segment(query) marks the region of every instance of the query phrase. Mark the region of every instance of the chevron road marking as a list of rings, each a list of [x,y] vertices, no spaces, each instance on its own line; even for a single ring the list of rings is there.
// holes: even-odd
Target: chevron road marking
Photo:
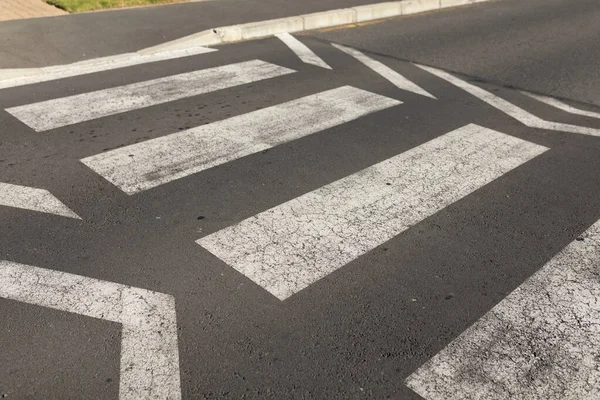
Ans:
[[[547,148],[476,125],[468,125],[415,148],[247,219],[237,224],[200,239],[197,243],[261,286],[279,299],[283,300],[399,234],[428,217],[547,150]]]
[[[460,79],[444,71],[431,67],[415,64],[418,67],[462,89],[527,126],[533,128],[557,131],[581,134],[595,136],[600,136],[600,129],[591,128],[574,125],[552,122],[544,120],[505,100],[487,91]]]
[[[286,45],[305,63],[310,64],[331,70],[330,66],[305,45],[289,33],[283,33],[275,35],[277,37]]]
[[[539,101],[547,104],[572,114],[584,116],[594,118],[600,119],[600,113],[583,110],[577,108],[569,105],[557,99],[550,97],[536,94],[525,91],[519,91],[523,94]]]
[[[58,199],[45,189],[41,189],[24,186],[5,183],[0,183],[0,205],[46,213],[73,218],[82,219],[72,211]]]
[[[175,400],[181,398],[175,305],[174,298],[169,295],[81,276],[0,260],[0,298],[4,298],[122,324],[119,400],[158,399],[168,399]]]
[[[525,399],[538,400],[583,399],[600,399],[600,220],[574,241],[443,350],[420,368],[407,379],[406,384],[426,400],[482,399],[493,400]]]
[[[5,110],[38,132],[151,106],[262,80],[277,77],[296,72],[293,70],[258,60],[254,60],[197,71],[175,75],[143,82],[66,97],[10,108]]]
[[[359,51],[348,47],[332,43],[332,46],[342,51],[355,58],[378,74],[380,75],[400,89],[408,91],[435,99],[437,98],[395,71],[378,61],[371,58]]]
[[[239,158],[251,154],[354,120],[368,114],[400,104],[399,101],[362,90],[347,86],[316,94],[221,121],[95,155],[80,161],[128,194],[134,194]]]

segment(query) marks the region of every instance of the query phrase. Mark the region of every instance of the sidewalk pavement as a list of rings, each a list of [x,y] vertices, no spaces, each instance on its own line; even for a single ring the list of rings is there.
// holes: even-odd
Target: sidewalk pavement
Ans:
[[[14,20],[19,19],[44,17],[68,14],[66,12],[57,8],[47,4],[42,0],[0,0],[0,21]]]
[[[38,67],[70,63],[87,59],[132,52],[198,32],[216,27],[273,19],[368,4],[378,3],[383,0],[214,0],[209,1],[185,3],[77,14],[54,17],[0,22],[0,68],[15,68]],[[8,0],[18,2],[27,0]]]

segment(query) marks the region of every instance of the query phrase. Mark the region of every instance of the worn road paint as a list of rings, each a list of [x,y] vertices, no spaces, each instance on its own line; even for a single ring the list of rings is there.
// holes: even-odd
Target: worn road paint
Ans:
[[[401,104],[400,101],[348,86],[345,86],[231,118],[221,121],[95,155],[80,161],[128,194],[134,194],[233,160],[351,121],[373,112]]]
[[[13,262],[0,260],[0,297],[122,324],[122,332],[119,400],[158,399],[172,399],[181,399],[175,304],[173,296],[143,289]]]
[[[600,399],[600,220],[579,237],[443,350],[409,377],[405,383],[426,400],[479,399],[496,400],[528,399],[533,400]]]
[[[581,134],[595,136],[600,136],[600,129],[591,128],[568,124],[552,122],[544,120],[505,100],[487,91],[460,79],[444,71],[431,67],[415,64],[418,67],[462,89],[527,126],[533,128],[557,131]]]
[[[579,109],[565,103],[554,98],[546,96],[536,94],[525,91],[519,91],[523,94],[539,101],[547,104],[572,114],[584,116],[594,118],[600,119],[600,113],[584,110]]]
[[[321,67],[327,69],[331,69],[331,67],[326,63],[311,50],[305,45],[289,33],[284,33],[275,35],[277,37],[285,44],[305,63]]]
[[[375,59],[369,57],[357,50],[344,46],[332,43],[331,45],[353,57],[372,70],[377,73],[400,89],[408,91],[431,98],[436,99],[436,97],[412,82],[400,74]]]
[[[476,125],[468,125],[354,174],[249,218],[237,224],[200,239],[197,243],[261,286],[279,299],[283,300],[399,234],[405,230],[547,150],[547,148]]]
[[[5,183],[0,183],[0,206],[5,206],[46,213],[73,218],[82,219],[71,210],[47,190],[43,189]]]
[[[35,130],[42,131],[151,106],[266,79],[277,77],[296,72],[293,70],[258,60],[253,60],[156,79],[108,89],[30,104],[7,109],[8,112]]]
[[[217,51],[217,49],[202,47],[196,47],[194,48],[170,51],[147,55],[136,53],[128,53],[117,56],[112,56],[78,62],[71,64],[46,67],[31,69],[31,75],[15,77],[15,78],[0,79],[0,89],[25,85],[49,81],[99,72],[143,64],[191,56]],[[3,70],[0,70],[0,75],[2,75]]]

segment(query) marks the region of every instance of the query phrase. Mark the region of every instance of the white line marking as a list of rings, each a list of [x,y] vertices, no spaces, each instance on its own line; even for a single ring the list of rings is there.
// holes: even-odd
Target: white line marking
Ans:
[[[82,219],[48,191],[47,190],[5,183],[0,183],[0,205],[52,214],[71,218]]]
[[[494,400],[523,399],[555,400],[564,399],[600,399],[600,279],[600,221],[594,224],[582,237],[583,241],[574,241],[449,345],[409,377],[406,382],[409,387],[427,400],[480,399]]]
[[[437,98],[431,94],[403,76],[375,59],[369,57],[357,50],[344,46],[332,43],[331,45],[353,57],[372,70],[377,73],[400,89],[408,91],[435,99]]]
[[[600,136],[600,129],[591,128],[574,125],[552,122],[544,120],[505,100],[485,90],[464,81],[448,73],[436,68],[415,64],[418,67],[433,74],[446,81],[462,89],[529,127],[533,128],[574,133],[595,136]]]
[[[137,53],[128,53],[116,56],[112,56],[78,62],[71,64],[29,69],[30,75],[4,79],[0,79],[0,89],[13,87],[83,75],[148,63],[179,58],[197,55],[215,51],[217,50],[204,47],[196,47],[194,48],[170,51],[149,55],[145,55]],[[3,73],[7,75],[12,70],[0,70],[0,77]],[[17,69],[13,72],[23,74],[23,70]]]
[[[0,297],[118,323],[122,323],[121,364],[119,400],[156,399],[181,399],[175,301],[170,295],[81,276],[0,260]]]
[[[525,91],[519,91],[523,94],[539,101],[555,107],[569,113],[588,117],[600,119],[600,113],[584,110],[579,109],[569,105],[557,99],[551,97],[540,95]]]
[[[475,125],[468,125],[396,156],[252,217],[232,226],[198,240],[199,244],[281,300],[285,299],[362,255],[396,236],[410,227],[545,151],[544,147]]]
[[[326,63],[311,50],[305,45],[289,33],[283,33],[275,35],[277,37],[285,44],[305,63],[310,64],[331,70],[331,67]]]
[[[20,106],[7,109],[9,113],[37,131],[42,131],[151,106],[253,82],[289,74],[296,71],[258,60],[253,60],[146,81],[123,86]]]
[[[400,104],[402,102],[355,88],[345,86],[221,121],[99,154],[81,160],[83,163],[128,194],[133,194],[272,147],[293,140],[354,120],[370,113]]]

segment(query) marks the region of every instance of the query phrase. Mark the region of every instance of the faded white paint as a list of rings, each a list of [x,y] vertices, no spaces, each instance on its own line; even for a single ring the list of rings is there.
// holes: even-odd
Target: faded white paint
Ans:
[[[546,121],[507,101],[481,88],[466,82],[444,71],[431,67],[414,64],[422,69],[431,73],[462,89],[529,127],[533,128],[574,133],[595,136],[600,136],[600,129],[591,128],[568,124]]]
[[[426,400],[480,400],[510,400],[517,399],[540,400],[563,400],[600,399],[600,220],[564,249],[541,269],[510,294],[438,354],[420,368],[407,379],[406,384]]]
[[[362,90],[347,86],[313,95],[206,125],[95,155],[80,161],[128,194],[133,194],[269,148],[351,121],[373,112],[400,104],[399,101]]]
[[[397,72],[388,67],[382,63],[368,56],[357,50],[344,46],[331,43],[334,47],[344,52],[353,57],[372,70],[393,84],[400,89],[408,91],[431,98],[436,99],[434,96]]]
[[[569,113],[588,117],[600,119],[600,113],[580,109],[567,104],[555,98],[550,97],[542,95],[532,93],[525,91],[520,92],[525,95]]]
[[[192,48],[161,52],[154,54],[127,53],[119,55],[93,59],[78,62],[70,64],[38,68],[7,70],[0,70],[0,89],[37,83],[94,73],[148,63],[174,59],[202,54],[218,50],[204,47],[192,47]],[[3,76],[10,76],[12,72],[18,76],[10,78],[3,79]]]
[[[253,60],[156,79],[113,88],[20,106],[7,109],[9,113],[37,131],[42,131],[155,105],[211,92],[266,79],[277,77],[295,72],[296,71],[258,60]]]
[[[541,146],[476,125],[468,125],[368,168],[249,218],[237,224],[200,239],[197,243],[258,284],[278,298],[283,300],[392,238],[440,210],[547,150]]]
[[[35,211],[73,218],[79,219],[81,218],[49,192],[44,189],[35,188],[24,186],[5,183],[0,183],[0,206],[5,206]]]
[[[284,33],[275,35],[277,37],[285,44],[305,63],[321,67],[327,69],[331,69],[331,67],[326,63],[311,50],[305,45],[289,33]]]
[[[4,298],[122,324],[121,365],[119,396],[120,400],[157,399],[165,399],[176,400],[181,398],[175,305],[174,298],[169,295],[81,276],[0,260],[0,298]]]

